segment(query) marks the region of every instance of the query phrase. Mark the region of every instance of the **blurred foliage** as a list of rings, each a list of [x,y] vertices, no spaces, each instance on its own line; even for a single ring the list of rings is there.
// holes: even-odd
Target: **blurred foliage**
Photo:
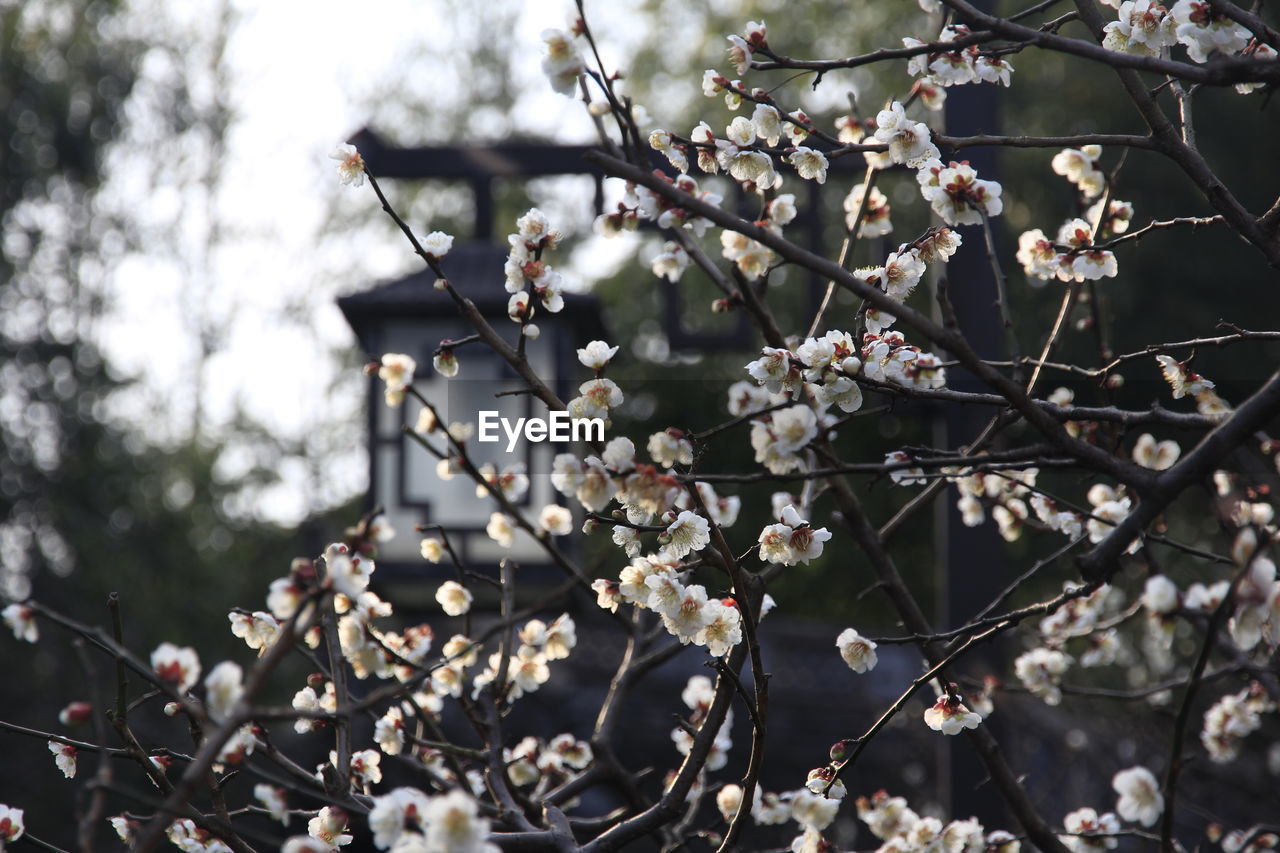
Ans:
[[[128,241],[128,224],[108,215],[94,202],[112,143],[123,135],[140,59],[149,46],[128,35],[126,3],[109,0],[49,0],[37,3],[0,1],[0,138],[7,149],[0,165],[0,479],[0,591],[14,599],[33,594],[43,602],[89,624],[108,625],[107,594],[119,591],[125,619],[125,641],[144,658],[162,638],[199,645],[203,655],[223,656],[242,646],[228,631],[226,610],[233,603],[260,600],[269,579],[286,573],[292,556],[317,552],[333,531],[321,532],[321,521],[292,532],[234,513],[234,497],[245,487],[277,479],[271,460],[289,451],[259,433],[257,463],[234,481],[218,473],[218,450],[198,441],[160,448],[139,432],[107,420],[105,401],[130,383],[112,372],[90,341],[102,307],[106,272]],[[45,728],[68,701],[93,699],[95,691],[107,690],[105,658],[90,653],[91,671],[84,671],[65,634],[47,622],[23,680],[8,679],[0,689],[0,707],[9,721]],[[0,802],[22,802],[30,822],[67,830],[49,840],[69,844],[72,830],[63,781],[41,741],[5,736],[7,766],[32,768],[0,779]],[[179,85],[164,103],[162,121],[184,123],[186,91]]]

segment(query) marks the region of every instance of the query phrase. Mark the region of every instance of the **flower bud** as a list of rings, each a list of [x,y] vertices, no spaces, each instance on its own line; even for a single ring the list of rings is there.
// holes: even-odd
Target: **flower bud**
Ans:
[[[668,509],[661,517],[661,523],[669,525],[675,521],[677,517],[676,513]]]
[[[856,744],[855,739],[843,739],[832,746],[830,750],[830,758],[832,763],[837,764],[842,763],[849,758]]]
[[[171,702],[166,703],[163,709],[163,713],[167,716],[172,717],[176,716],[182,709],[181,703],[171,701]]]
[[[82,701],[72,701],[59,714],[59,720],[62,725],[67,726],[82,725],[89,721],[92,714],[92,707],[89,703]]]
[[[363,365],[362,371],[365,376],[377,376],[381,366],[379,362],[375,361],[371,361]]]
[[[314,581],[316,574],[314,562],[309,559],[300,557],[293,560],[290,567],[290,575],[294,582],[301,585]]]
[[[589,518],[584,521],[582,532],[585,535],[592,535],[599,526],[599,522],[593,518]]]
[[[325,675],[322,673],[312,673],[307,678],[307,685],[316,690],[323,691],[327,680]]]
[[[850,356],[841,361],[841,368],[844,373],[850,376],[857,375],[861,370],[862,366],[862,362],[857,356]]]
[[[540,328],[535,324],[530,323],[521,328],[524,336],[531,340],[537,339],[540,335]]]
[[[664,532],[657,537],[657,542],[659,546],[665,546],[671,543],[671,536]]]
[[[620,509],[617,509],[612,512],[612,516],[614,520],[619,521],[626,521],[626,512]]]
[[[1124,377],[1119,374],[1112,374],[1107,377],[1105,384],[1108,389],[1120,389],[1124,384]]]
[[[447,290],[449,285],[447,279],[443,278],[437,278],[434,284],[434,289],[441,291]]]

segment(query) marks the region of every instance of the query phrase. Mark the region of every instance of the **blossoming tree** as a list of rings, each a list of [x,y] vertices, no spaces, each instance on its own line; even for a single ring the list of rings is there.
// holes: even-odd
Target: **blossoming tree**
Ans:
[[[422,530],[421,557],[457,570],[434,594],[442,613],[465,627],[441,644],[429,623],[391,629],[394,604],[376,595],[376,543],[391,532],[374,516],[271,583],[262,609],[232,610],[229,628],[249,647],[243,660],[208,664],[194,647],[169,642],[141,655],[112,631],[81,624],[36,601],[12,602],[2,612],[17,642],[44,643],[59,634],[85,641],[116,667],[118,694],[106,709],[75,700],[45,729],[0,722],[14,736],[41,737],[68,779],[85,753],[125,759],[159,791],[129,813],[97,816],[135,850],[248,851],[264,847],[245,816],[279,820],[283,850],[329,852],[360,838],[382,851],[552,850],[603,853],[640,843],[756,850],[759,827],[788,824],[796,852],[837,849],[831,825],[847,802],[887,853],[1108,850],[1122,838],[1165,851],[1211,843],[1230,853],[1280,845],[1268,815],[1227,827],[1195,812],[1196,837],[1185,832],[1185,776],[1258,753],[1279,701],[1280,586],[1271,554],[1277,530],[1270,501],[1280,446],[1267,432],[1280,414],[1280,372],[1231,401],[1192,365],[1195,352],[1280,339],[1280,332],[1211,327],[1195,340],[1141,342],[1094,365],[1054,361],[1075,307],[1101,287],[1123,287],[1125,257],[1155,230],[1225,228],[1280,270],[1280,203],[1260,216],[1241,204],[1197,145],[1191,107],[1196,97],[1251,97],[1280,83],[1280,35],[1255,11],[1225,0],[1039,2],[1002,17],[962,0],[919,0],[931,28],[870,54],[818,61],[787,55],[787,35],[755,21],[729,37],[728,72],[706,71],[701,91],[733,116],[703,121],[686,134],[650,128],[599,55],[586,18],[546,33],[544,69],[557,93],[581,98],[600,132],[593,163],[626,186],[620,202],[596,221],[603,235],[648,224],[666,237],[652,273],[673,281],[700,274],[723,292],[711,310],[747,312],[763,346],[725,393],[725,422],[695,435],[658,422],[642,443],[621,435],[558,456],[550,476],[564,503],[522,510],[531,472],[477,463],[469,423],[446,424],[412,383],[419,366],[407,354],[384,353],[374,365],[391,407],[416,398],[421,451],[437,456],[439,476],[474,479],[492,540],[506,548],[521,530],[611,617],[627,643],[593,730],[511,741],[503,724],[578,645],[573,618],[517,611],[515,565],[500,564],[500,619],[481,630],[470,621],[476,584],[495,583],[459,557],[447,529]],[[913,646],[920,668],[874,722],[811,759],[815,769],[781,792],[761,789],[769,725],[769,665],[759,638],[770,630],[770,584],[836,548],[856,554],[903,627],[898,636],[869,638],[851,624],[830,638],[851,679],[877,679],[878,645]],[[466,346],[490,347],[548,410],[608,420],[627,390],[606,375],[619,347],[597,340],[577,352],[591,378],[564,401],[524,356],[539,314],[563,308],[556,225],[535,208],[516,221],[504,270],[511,326],[490,323],[449,279],[451,235],[419,236],[400,218],[352,145],[334,151],[342,184],[370,187],[476,333],[437,351],[433,370],[466,380]],[[1051,706],[1070,701],[1090,672],[1124,663],[1138,682],[1112,699],[1162,704],[1165,750],[1115,770],[1112,801],[1043,805],[1028,794],[1021,756],[1006,754],[986,721],[1015,690]],[[929,119],[956,86],[1011,86],[1017,54],[1042,50],[1109,67],[1148,131],[1054,137],[946,136]],[[893,530],[937,503],[954,501],[965,526],[995,525],[1003,539],[1052,542],[1050,555],[1025,566],[989,604],[951,629],[932,625],[888,541]],[[850,771],[919,694],[929,697],[919,727],[970,740],[1011,820],[993,828],[961,815],[929,815]],[[1014,322],[1007,307],[1003,256],[991,227],[1015,192],[978,173],[959,152],[979,145],[1045,149],[1045,170],[1075,185],[1079,209],[1060,226],[1021,234],[1015,258],[1028,278],[1061,283],[1057,321],[1047,329]],[[618,708],[643,673],[680,654],[708,659],[712,675],[690,678],[661,784],[640,784],[616,754]],[[834,441],[870,413],[910,398],[989,411],[989,425],[963,447],[903,447],[873,460],[844,458]],[[775,72],[817,74],[906,59],[899,88],[874,115],[809,116],[763,89]],[[984,255],[999,286],[998,312],[1012,341],[1035,345],[1039,356],[984,360],[956,324],[947,264],[964,252]],[[787,236],[798,205],[783,183],[824,182],[834,159],[860,158],[866,175],[843,200],[845,239],[838,259],[815,255]],[[1215,213],[1136,221],[1115,152],[1169,160]],[[902,173],[935,222],[868,268],[848,269],[854,245],[893,232],[890,200],[879,185]],[[782,328],[770,279],[783,266],[809,270],[827,282],[828,297],[805,326]],[[128,715],[150,702],[188,723],[195,750],[141,740]],[[1106,398],[1131,370],[1161,374],[1174,405],[1125,410]],[[598,578],[556,544],[580,525],[583,535],[611,536],[619,565]],[[862,498],[865,477],[884,477],[909,496],[891,520],[873,518]],[[315,668],[285,708],[263,702],[286,660],[302,657]],[[749,441],[757,471],[706,471],[706,446]],[[281,728],[330,745],[329,759],[313,771],[274,744]],[[760,483],[799,489],[771,494],[772,524],[745,532],[734,522]],[[17,803],[0,806],[0,846],[38,838]],[[725,772],[734,710],[751,721],[743,773]],[[968,657],[999,639],[1005,678],[973,680]],[[624,805],[603,815],[582,812],[579,797],[598,786],[623,791]],[[734,214],[711,182],[735,183],[755,205],[752,219]],[[1180,529],[1175,501],[1217,524],[1211,537]],[[451,704],[472,724],[472,736],[448,738],[438,721]],[[384,759],[415,771],[413,786],[383,786]],[[1053,375],[1089,379],[1099,399],[1078,401]],[[232,802],[225,784],[239,773],[253,777],[252,799]],[[987,386],[983,393],[948,388],[948,371],[965,371]],[[1062,592],[1037,599],[1028,581],[1055,573]],[[372,740],[358,743],[353,723],[374,719]],[[93,739],[62,732],[96,720]],[[830,298],[842,290],[858,299],[852,311]]]

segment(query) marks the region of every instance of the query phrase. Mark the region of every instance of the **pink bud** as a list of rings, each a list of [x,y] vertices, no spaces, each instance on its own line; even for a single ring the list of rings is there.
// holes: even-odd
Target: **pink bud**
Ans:
[[[82,725],[88,722],[92,714],[92,707],[89,703],[81,701],[74,701],[67,705],[59,714],[59,721],[66,726]]]
[[[313,561],[309,559],[300,557],[293,559],[290,570],[290,575],[296,583],[305,583],[314,580],[316,575],[315,567]]]
[[[855,739],[843,739],[832,746],[830,750],[830,758],[833,763],[841,763],[847,760],[851,754],[856,744]]]

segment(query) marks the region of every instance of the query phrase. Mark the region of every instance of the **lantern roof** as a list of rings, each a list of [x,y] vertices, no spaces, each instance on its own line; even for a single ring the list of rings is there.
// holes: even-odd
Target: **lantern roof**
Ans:
[[[437,277],[430,269],[423,270],[338,299],[338,306],[362,341],[366,331],[385,320],[409,317],[441,319],[458,316],[458,309],[451,295],[434,287]],[[472,301],[484,316],[506,318],[510,294],[506,290],[503,269],[507,254],[505,249],[487,242],[470,241],[456,243],[443,262],[450,281],[462,296]],[[552,323],[568,325],[576,344],[582,345],[591,340],[607,338],[602,318],[600,300],[592,294],[564,292],[564,310],[553,315],[541,309],[535,315],[535,321],[548,332]]]

